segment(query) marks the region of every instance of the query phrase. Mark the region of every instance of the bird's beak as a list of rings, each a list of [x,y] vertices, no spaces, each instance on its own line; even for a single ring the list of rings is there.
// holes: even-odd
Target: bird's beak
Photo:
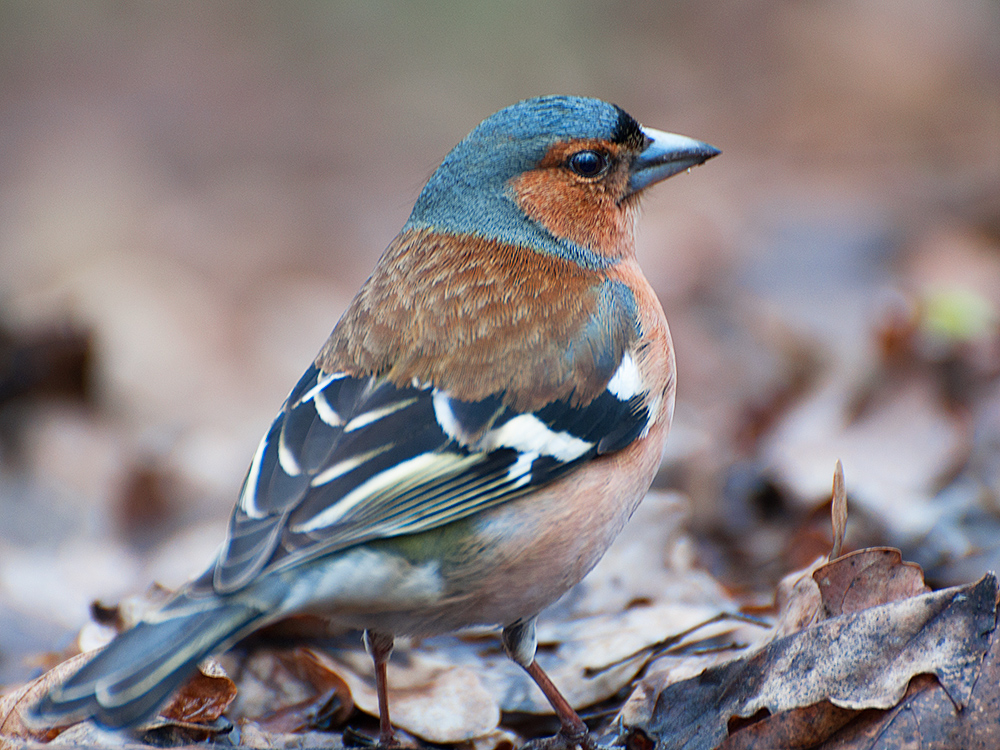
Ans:
[[[634,194],[651,185],[678,173],[699,165],[722,152],[706,143],[687,137],[644,127],[643,132],[650,140],[645,149],[636,157],[630,169],[629,193]]]

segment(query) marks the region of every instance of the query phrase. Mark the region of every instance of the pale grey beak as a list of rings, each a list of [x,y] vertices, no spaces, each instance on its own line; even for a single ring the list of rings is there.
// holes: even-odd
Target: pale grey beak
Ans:
[[[630,194],[635,193],[659,181],[703,163],[709,159],[720,154],[720,150],[706,143],[680,135],[659,131],[652,128],[642,127],[644,133],[651,141],[634,161],[630,169]]]

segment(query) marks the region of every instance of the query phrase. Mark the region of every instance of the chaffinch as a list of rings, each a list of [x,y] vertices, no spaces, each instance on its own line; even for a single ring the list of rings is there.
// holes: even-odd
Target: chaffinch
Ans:
[[[590,745],[587,727],[535,662],[537,614],[582,579],[599,560],[652,483],[672,416],[675,380],[674,357],[665,314],[635,259],[634,226],[639,197],[647,187],[720,153],[706,143],[642,127],[619,107],[595,99],[553,96],[522,101],[487,118],[450,152],[421,191],[411,215],[287,399],[252,459],[224,544],[207,571],[113,642],[33,708],[33,721],[51,725],[89,717],[114,728],[148,720],[206,656],[225,649],[253,631],[293,613],[317,613],[341,625],[362,629],[374,663],[380,711],[380,745],[393,744],[384,669],[396,634],[432,635],[474,625],[501,625],[503,647],[547,695],[563,726],[553,743]]]

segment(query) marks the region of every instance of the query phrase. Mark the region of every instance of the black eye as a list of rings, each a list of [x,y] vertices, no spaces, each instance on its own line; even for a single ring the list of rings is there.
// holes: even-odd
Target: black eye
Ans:
[[[582,177],[589,178],[596,177],[602,173],[607,169],[608,163],[607,157],[603,154],[599,152],[591,150],[585,150],[573,154],[568,161],[568,165],[571,170]]]

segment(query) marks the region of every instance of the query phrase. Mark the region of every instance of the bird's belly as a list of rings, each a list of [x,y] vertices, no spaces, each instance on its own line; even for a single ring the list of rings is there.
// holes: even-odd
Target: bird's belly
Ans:
[[[597,458],[587,472],[574,472],[547,487],[462,520],[423,533],[372,542],[312,563],[308,581],[302,576],[296,582],[303,592],[301,607],[290,597],[286,611],[312,611],[344,626],[374,629],[396,634],[431,635],[474,625],[505,625],[536,614],[581,580],[593,567],[615,539],[649,487],[660,460],[667,429],[666,419],[658,422],[646,437],[617,453]]]

